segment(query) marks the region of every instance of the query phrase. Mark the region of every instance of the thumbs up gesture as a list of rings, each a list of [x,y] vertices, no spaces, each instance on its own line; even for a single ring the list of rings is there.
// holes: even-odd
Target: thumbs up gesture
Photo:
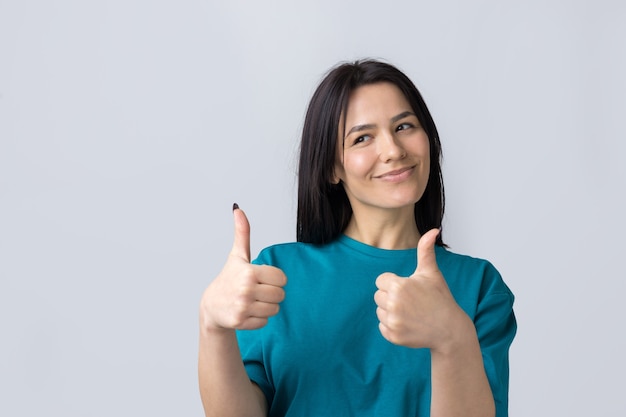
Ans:
[[[377,307],[376,312],[380,322],[379,329],[384,338],[395,344],[416,348],[444,349],[453,339],[453,335],[456,324],[468,318],[455,301],[437,264],[434,246],[439,230],[433,229],[423,235],[418,243],[417,253],[418,263],[415,271],[409,278],[403,278],[391,273],[383,273],[376,280],[377,291],[374,297]]]
[[[279,269],[271,266],[261,265],[254,265],[250,263],[250,225],[244,212],[236,206],[233,211],[235,227],[235,235],[232,249],[222,270],[204,292],[201,303],[201,323],[208,329],[253,329],[260,328],[266,325],[269,317],[276,315],[279,310],[279,304],[286,296],[283,288],[286,284],[286,275]]]

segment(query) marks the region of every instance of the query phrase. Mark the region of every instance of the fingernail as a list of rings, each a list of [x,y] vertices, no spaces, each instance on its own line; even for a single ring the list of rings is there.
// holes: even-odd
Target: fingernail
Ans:
[[[237,203],[233,203],[232,211],[233,209],[233,211],[237,209],[239,209],[239,205]]]

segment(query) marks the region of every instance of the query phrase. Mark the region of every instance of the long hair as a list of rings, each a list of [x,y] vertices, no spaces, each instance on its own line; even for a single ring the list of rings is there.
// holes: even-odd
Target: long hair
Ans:
[[[435,124],[425,103],[416,87],[406,75],[392,65],[374,60],[364,60],[351,63],[344,63],[330,70],[323,79],[311,98],[305,118],[301,141],[298,180],[297,241],[318,244],[330,242],[340,235],[347,226],[353,212],[347,196],[341,183],[333,185],[333,178],[340,119],[346,112],[350,95],[357,87],[382,82],[389,82],[398,87],[406,98],[428,136],[430,148],[430,171],[426,188],[421,198],[415,205],[414,213],[418,231],[422,234],[431,229],[441,227],[445,204],[444,189],[441,168],[441,144]],[[437,239],[436,245],[444,246],[441,232]]]

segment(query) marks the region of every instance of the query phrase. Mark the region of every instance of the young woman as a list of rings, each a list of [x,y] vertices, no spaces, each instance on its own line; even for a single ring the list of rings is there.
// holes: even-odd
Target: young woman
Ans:
[[[199,367],[200,388],[206,416],[506,416],[508,412],[508,350],[516,331],[512,294],[490,262],[448,252],[443,243],[441,229],[444,206],[444,191],[440,166],[441,148],[436,127],[418,90],[404,74],[390,64],[370,60],[337,66],[326,75],[314,94],[308,108],[302,136],[299,171],[297,242],[272,246],[262,251],[254,262],[250,264],[249,225],[244,212],[234,205],[235,241],[222,272],[208,286],[201,301]]]

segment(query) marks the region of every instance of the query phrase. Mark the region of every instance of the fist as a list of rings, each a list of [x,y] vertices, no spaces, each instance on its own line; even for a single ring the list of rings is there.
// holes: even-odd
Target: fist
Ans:
[[[455,301],[437,264],[434,246],[439,230],[433,229],[423,235],[418,243],[417,254],[418,261],[416,270],[410,277],[404,278],[391,273],[383,273],[376,280],[377,291],[374,297],[377,307],[376,313],[380,322],[379,327],[382,336],[392,343],[409,347],[438,349],[442,347],[452,339],[455,326],[465,314]]]
[[[253,329],[260,328],[266,325],[269,317],[276,315],[279,311],[279,303],[283,301],[285,294],[286,277],[282,270],[271,266],[250,264],[250,225],[244,212],[235,206],[233,211],[235,227],[235,233],[233,247],[222,270],[206,289],[202,297],[200,310],[201,322],[207,329]]]

